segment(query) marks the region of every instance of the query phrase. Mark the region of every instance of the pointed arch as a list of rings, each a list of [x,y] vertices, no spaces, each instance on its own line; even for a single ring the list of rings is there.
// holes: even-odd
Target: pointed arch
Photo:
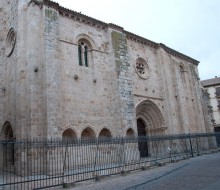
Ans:
[[[137,105],[136,110],[136,118],[138,122],[138,119],[142,122],[145,127],[146,134],[159,134],[157,133],[163,134],[166,128],[165,125],[163,116],[160,110],[156,104],[151,101],[147,100],[145,100]]]
[[[62,137],[64,139],[77,139],[77,136],[74,130],[70,128],[67,129],[63,132]]]
[[[100,131],[99,136],[99,138],[111,138],[112,136],[110,130],[106,128],[104,128]]]
[[[3,126],[1,131],[3,138],[4,141],[5,139],[5,143],[3,145],[2,150],[3,156],[2,154],[3,159],[3,163],[6,167],[9,166],[14,165],[15,161],[15,155],[14,142],[15,138],[13,133],[13,129],[11,123],[8,121],[6,121]]]
[[[87,127],[82,131],[81,136],[81,138],[95,138],[96,137],[95,132],[91,129],[93,128]]]
[[[126,137],[134,137],[135,135],[135,133],[133,129],[132,128],[128,128],[126,132]]]
[[[2,129],[2,135],[4,140],[9,140],[14,138],[14,137],[13,131],[11,123],[8,121],[6,121],[3,126]]]

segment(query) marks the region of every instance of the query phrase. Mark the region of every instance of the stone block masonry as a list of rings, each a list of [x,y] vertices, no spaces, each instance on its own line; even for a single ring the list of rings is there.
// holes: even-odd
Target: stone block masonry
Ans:
[[[167,134],[195,132],[209,132],[211,128],[206,121],[206,113],[201,102],[201,90],[197,84],[199,84],[197,70],[197,66],[199,62],[164,45],[156,43],[131,33],[116,25],[105,23],[62,7],[58,4],[48,0],[40,1],[18,0],[9,1],[3,0],[0,12],[0,42],[0,72],[0,125],[2,129],[9,123],[13,132],[13,138],[46,138],[57,137],[62,138],[64,134],[79,138],[83,135],[89,135],[93,137],[99,137],[100,135],[123,136],[127,134],[138,135],[137,119],[142,120],[144,125],[143,134],[149,135],[153,134]],[[5,38],[12,27],[16,33],[16,40],[13,52],[8,57],[5,48]],[[84,48],[82,52],[79,48],[79,42]],[[1,134],[1,138],[7,138],[6,134]],[[80,64],[79,56],[83,62],[88,64]]]
[[[116,70],[118,77],[118,88],[120,100],[120,109],[122,116],[122,128],[128,128],[126,127],[134,128],[135,124],[134,119],[135,113],[134,96],[132,83],[131,70],[128,55],[127,40],[126,35],[120,32],[116,31],[112,31],[111,35],[115,58]]]

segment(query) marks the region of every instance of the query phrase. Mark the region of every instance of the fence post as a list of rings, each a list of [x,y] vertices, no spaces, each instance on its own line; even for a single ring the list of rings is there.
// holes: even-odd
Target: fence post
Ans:
[[[96,140],[96,147],[95,160],[94,164],[95,178],[96,182],[98,179],[98,173],[97,170],[98,172],[97,165],[97,160],[98,156],[99,152],[98,154],[99,148],[99,140],[102,140],[98,138]]]
[[[64,180],[65,171],[66,167],[66,160],[68,148],[68,140],[70,139],[67,139],[66,142],[65,152],[63,162],[63,171],[62,175],[63,179],[62,178],[63,181],[63,185],[65,183]],[[63,145],[64,145],[64,141],[63,140],[58,143],[61,143]]]
[[[189,132],[189,140],[190,144],[191,156],[194,157],[193,152],[192,144],[191,139],[191,134]]]
[[[122,149],[122,156],[123,154],[122,161],[122,172],[121,170],[122,173],[121,174],[123,175],[125,171],[125,150],[124,143],[124,139],[125,138],[121,137]]]

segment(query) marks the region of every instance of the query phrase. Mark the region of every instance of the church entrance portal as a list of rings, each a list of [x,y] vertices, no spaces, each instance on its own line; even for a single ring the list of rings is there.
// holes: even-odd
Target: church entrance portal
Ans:
[[[148,144],[146,140],[147,139],[142,139],[140,138],[139,143],[138,141],[138,146],[140,153],[140,157],[147,157],[148,155]],[[145,125],[141,119],[137,119],[137,126],[138,132],[138,136],[141,137],[146,137],[146,134]]]
[[[140,153],[140,157],[146,157],[152,154],[149,150],[153,150],[154,147],[148,143],[150,142],[145,140],[147,139],[145,138],[142,140],[141,136],[144,137],[148,136],[161,135],[165,134],[166,127],[164,125],[164,121],[163,116],[158,106],[153,102],[149,100],[144,100],[137,105],[136,110],[137,127],[138,135],[140,140],[138,144],[139,149]]]

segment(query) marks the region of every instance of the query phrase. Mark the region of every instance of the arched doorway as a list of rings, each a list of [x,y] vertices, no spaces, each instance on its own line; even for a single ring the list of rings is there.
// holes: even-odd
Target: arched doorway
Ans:
[[[138,138],[139,136],[138,146],[140,153],[140,157],[147,157],[148,155],[148,146],[147,139],[145,138],[140,138],[142,137],[146,137],[146,130],[144,122],[139,118],[137,120]]]
[[[141,118],[144,122],[146,126],[145,126],[149,136],[154,135],[163,135],[166,129],[167,129],[164,125],[164,119],[162,114],[160,110],[156,104],[148,100],[141,102],[136,108],[136,119]]]
[[[138,136],[148,136],[161,135],[165,134],[166,127],[164,125],[164,119],[162,114],[159,108],[156,104],[149,100],[146,100],[137,105],[136,110],[137,126]],[[154,145],[152,143],[148,144],[146,139],[141,141],[141,139],[140,137],[139,148],[141,157],[145,157],[151,154],[152,155],[155,149]],[[145,141],[145,145],[144,143]]]
[[[9,166],[14,165],[15,160],[14,155],[14,137],[12,127],[10,123],[11,122],[5,122],[5,124],[3,126],[2,131],[3,141],[2,146],[3,144],[3,163],[5,167]]]

